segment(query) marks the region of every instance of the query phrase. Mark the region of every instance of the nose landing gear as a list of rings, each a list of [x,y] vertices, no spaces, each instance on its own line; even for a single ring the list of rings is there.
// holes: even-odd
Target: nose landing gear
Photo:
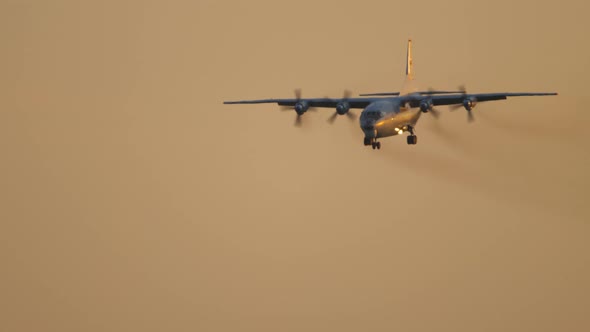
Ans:
[[[379,141],[378,143],[375,138],[364,137],[364,145],[366,146],[371,145],[373,149],[380,149],[381,145]]]

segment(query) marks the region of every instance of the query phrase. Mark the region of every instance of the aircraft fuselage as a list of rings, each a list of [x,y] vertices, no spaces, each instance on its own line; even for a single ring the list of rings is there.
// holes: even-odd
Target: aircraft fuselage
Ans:
[[[398,100],[383,100],[372,103],[363,110],[360,117],[360,126],[364,133],[366,138],[374,139],[379,138],[392,136],[401,134],[409,128],[414,127],[422,112],[419,108],[412,108],[401,106]]]

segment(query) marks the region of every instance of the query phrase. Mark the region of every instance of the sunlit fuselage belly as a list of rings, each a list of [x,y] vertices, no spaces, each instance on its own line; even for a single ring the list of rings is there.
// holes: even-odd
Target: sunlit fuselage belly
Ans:
[[[420,108],[409,108],[401,107],[396,103],[388,101],[384,101],[369,105],[363,112],[361,116],[361,127],[366,137],[373,138],[378,138],[392,136],[400,134],[400,129],[406,131],[408,126],[414,127],[421,114]],[[376,116],[370,117],[371,113],[376,113],[377,111],[380,116],[377,118]]]

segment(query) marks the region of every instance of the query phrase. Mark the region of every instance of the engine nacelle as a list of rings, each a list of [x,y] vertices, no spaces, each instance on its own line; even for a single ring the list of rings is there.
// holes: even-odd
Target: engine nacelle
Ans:
[[[343,115],[345,114],[349,111],[350,107],[349,103],[347,102],[339,102],[336,107],[336,111],[339,115]]]
[[[470,111],[474,108],[476,104],[475,100],[473,100],[469,98],[465,99],[464,98],[462,105],[463,103],[464,108],[468,111]]]
[[[421,111],[425,113],[429,111],[432,107],[432,101],[430,100],[426,100],[428,101],[423,101],[420,103],[420,107]]]
[[[301,115],[307,111],[309,107],[309,105],[308,103],[303,101],[300,101],[295,104],[294,108],[297,114]]]

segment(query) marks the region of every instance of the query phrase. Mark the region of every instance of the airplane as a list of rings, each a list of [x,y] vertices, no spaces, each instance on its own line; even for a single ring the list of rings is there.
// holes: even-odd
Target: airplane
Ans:
[[[439,112],[433,107],[445,105],[455,109],[463,107],[467,112],[467,118],[470,123],[474,120],[472,112],[477,103],[505,99],[509,97],[526,96],[541,96],[558,95],[554,92],[546,93],[467,93],[463,87],[456,91],[438,91],[434,90],[422,91],[417,91],[413,83],[412,39],[409,39],[407,45],[405,81],[400,92],[388,92],[361,94],[360,97],[352,98],[347,90],[341,99],[323,98],[301,98],[301,90],[295,90],[295,99],[273,99],[230,101],[224,101],[224,104],[252,104],[275,103],[297,113],[295,125],[301,125],[301,116],[309,110],[317,108],[335,108],[335,113],[327,120],[331,123],[339,116],[346,115],[354,121],[355,117],[349,110],[353,109],[363,109],[360,118],[360,126],[365,136],[363,144],[379,150],[382,144],[377,139],[409,133],[407,140],[407,145],[414,145],[418,142],[415,130],[416,125],[422,113],[429,113],[438,118]]]

